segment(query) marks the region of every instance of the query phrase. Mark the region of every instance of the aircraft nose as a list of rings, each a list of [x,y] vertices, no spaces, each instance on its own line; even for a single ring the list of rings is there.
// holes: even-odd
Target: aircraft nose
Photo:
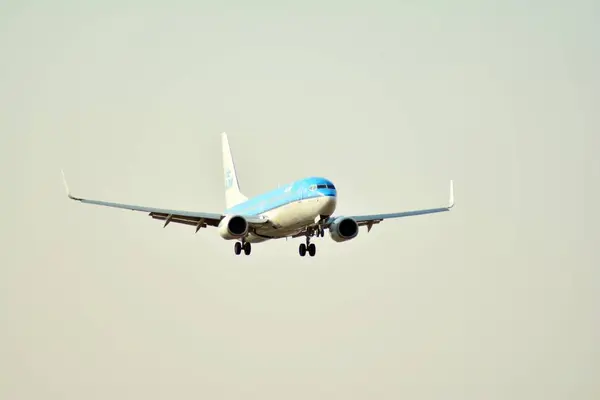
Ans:
[[[337,204],[337,200],[336,196],[325,196],[325,198],[320,213],[322,215],[332,215],[334,212]]]

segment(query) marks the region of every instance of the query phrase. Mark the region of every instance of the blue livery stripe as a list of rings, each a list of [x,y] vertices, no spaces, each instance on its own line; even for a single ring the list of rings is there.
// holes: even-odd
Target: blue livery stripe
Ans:
[[[238,214],[251,216],[255,216],[297,201],[323,196],[334,197],[337,195],[335,187],[330,181],[324,178],[313,177],[296,181],[261,195],[249,199],[245,202],[230,208],[225,211],[228,214]]]

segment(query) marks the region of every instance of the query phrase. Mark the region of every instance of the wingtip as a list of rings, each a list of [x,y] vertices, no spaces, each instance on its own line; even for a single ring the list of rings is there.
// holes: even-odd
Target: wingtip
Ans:
[[[450,209],[454,207],[455,202],[454,197],[453,180],[450,180],[450,190],[448,208]]]
[[[70,199],[76,199],[71,193],[67,182],[65,174],[63,169],[61,169],[62,178],[65,191],[67,195]]]
[[[64,171],[64,169],[61,169],[61,172],[63,184],[65,191],[68,196],[70,195],[70,191],[68,185]]]

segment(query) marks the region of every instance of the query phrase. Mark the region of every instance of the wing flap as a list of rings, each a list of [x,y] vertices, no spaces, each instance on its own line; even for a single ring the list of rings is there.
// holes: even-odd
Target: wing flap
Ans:
[[[218,226],[219,221],[215,220],[201,218],[197,218],[180,215],[167,214],[161,213],[148,213],[154,219],[165,221],[165,227],[170,223],[175,223],[198,227],[198,229],[207,227],[208,226]]]
[[[199,225],[202,227],[211,226],[215,227],[219,225],[220,219],[213,219],[202,217],[198,217],[180,214],[174,214],[151,212],[149,215],[154,219],[165,221],[165,225],[171,222],[195,226]],[[264,225],[269,222],[269,220],[255,217],[241,215],[246,219],[250,226]]]

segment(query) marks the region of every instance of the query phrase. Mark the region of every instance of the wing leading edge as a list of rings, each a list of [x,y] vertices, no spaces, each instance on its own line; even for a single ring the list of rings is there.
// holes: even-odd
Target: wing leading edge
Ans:
[[[450,211],[454,206],[454,197],[453,182],[451,179],[450,184],[450,191],[448,205],[444,207],[425,209],[381,214],[346,216],[355,220],[359,226],[367,226],[369,231],[370,231],[373,225],[381,222],[386,219],[400,218],[405,217],[430,214]],[[326,225],[328,227],[337,217],[330,217]]]
[[[63,171],[62,170],[63,181],[67,195],[71,199],[82,203],[108,207],[117,208],[148,213],[152,218],[165,221],[164,228],[171,222],[191,225],[196,227],[196,232],[201,228],[208,226],[217,226],[225,216],[224,214],[201,212],[166,209],[136,205],[89,199],[73,196],[70,191]],[[260,218],[244,216],[250,225],[257,225],[265,223],[269,221]]]

